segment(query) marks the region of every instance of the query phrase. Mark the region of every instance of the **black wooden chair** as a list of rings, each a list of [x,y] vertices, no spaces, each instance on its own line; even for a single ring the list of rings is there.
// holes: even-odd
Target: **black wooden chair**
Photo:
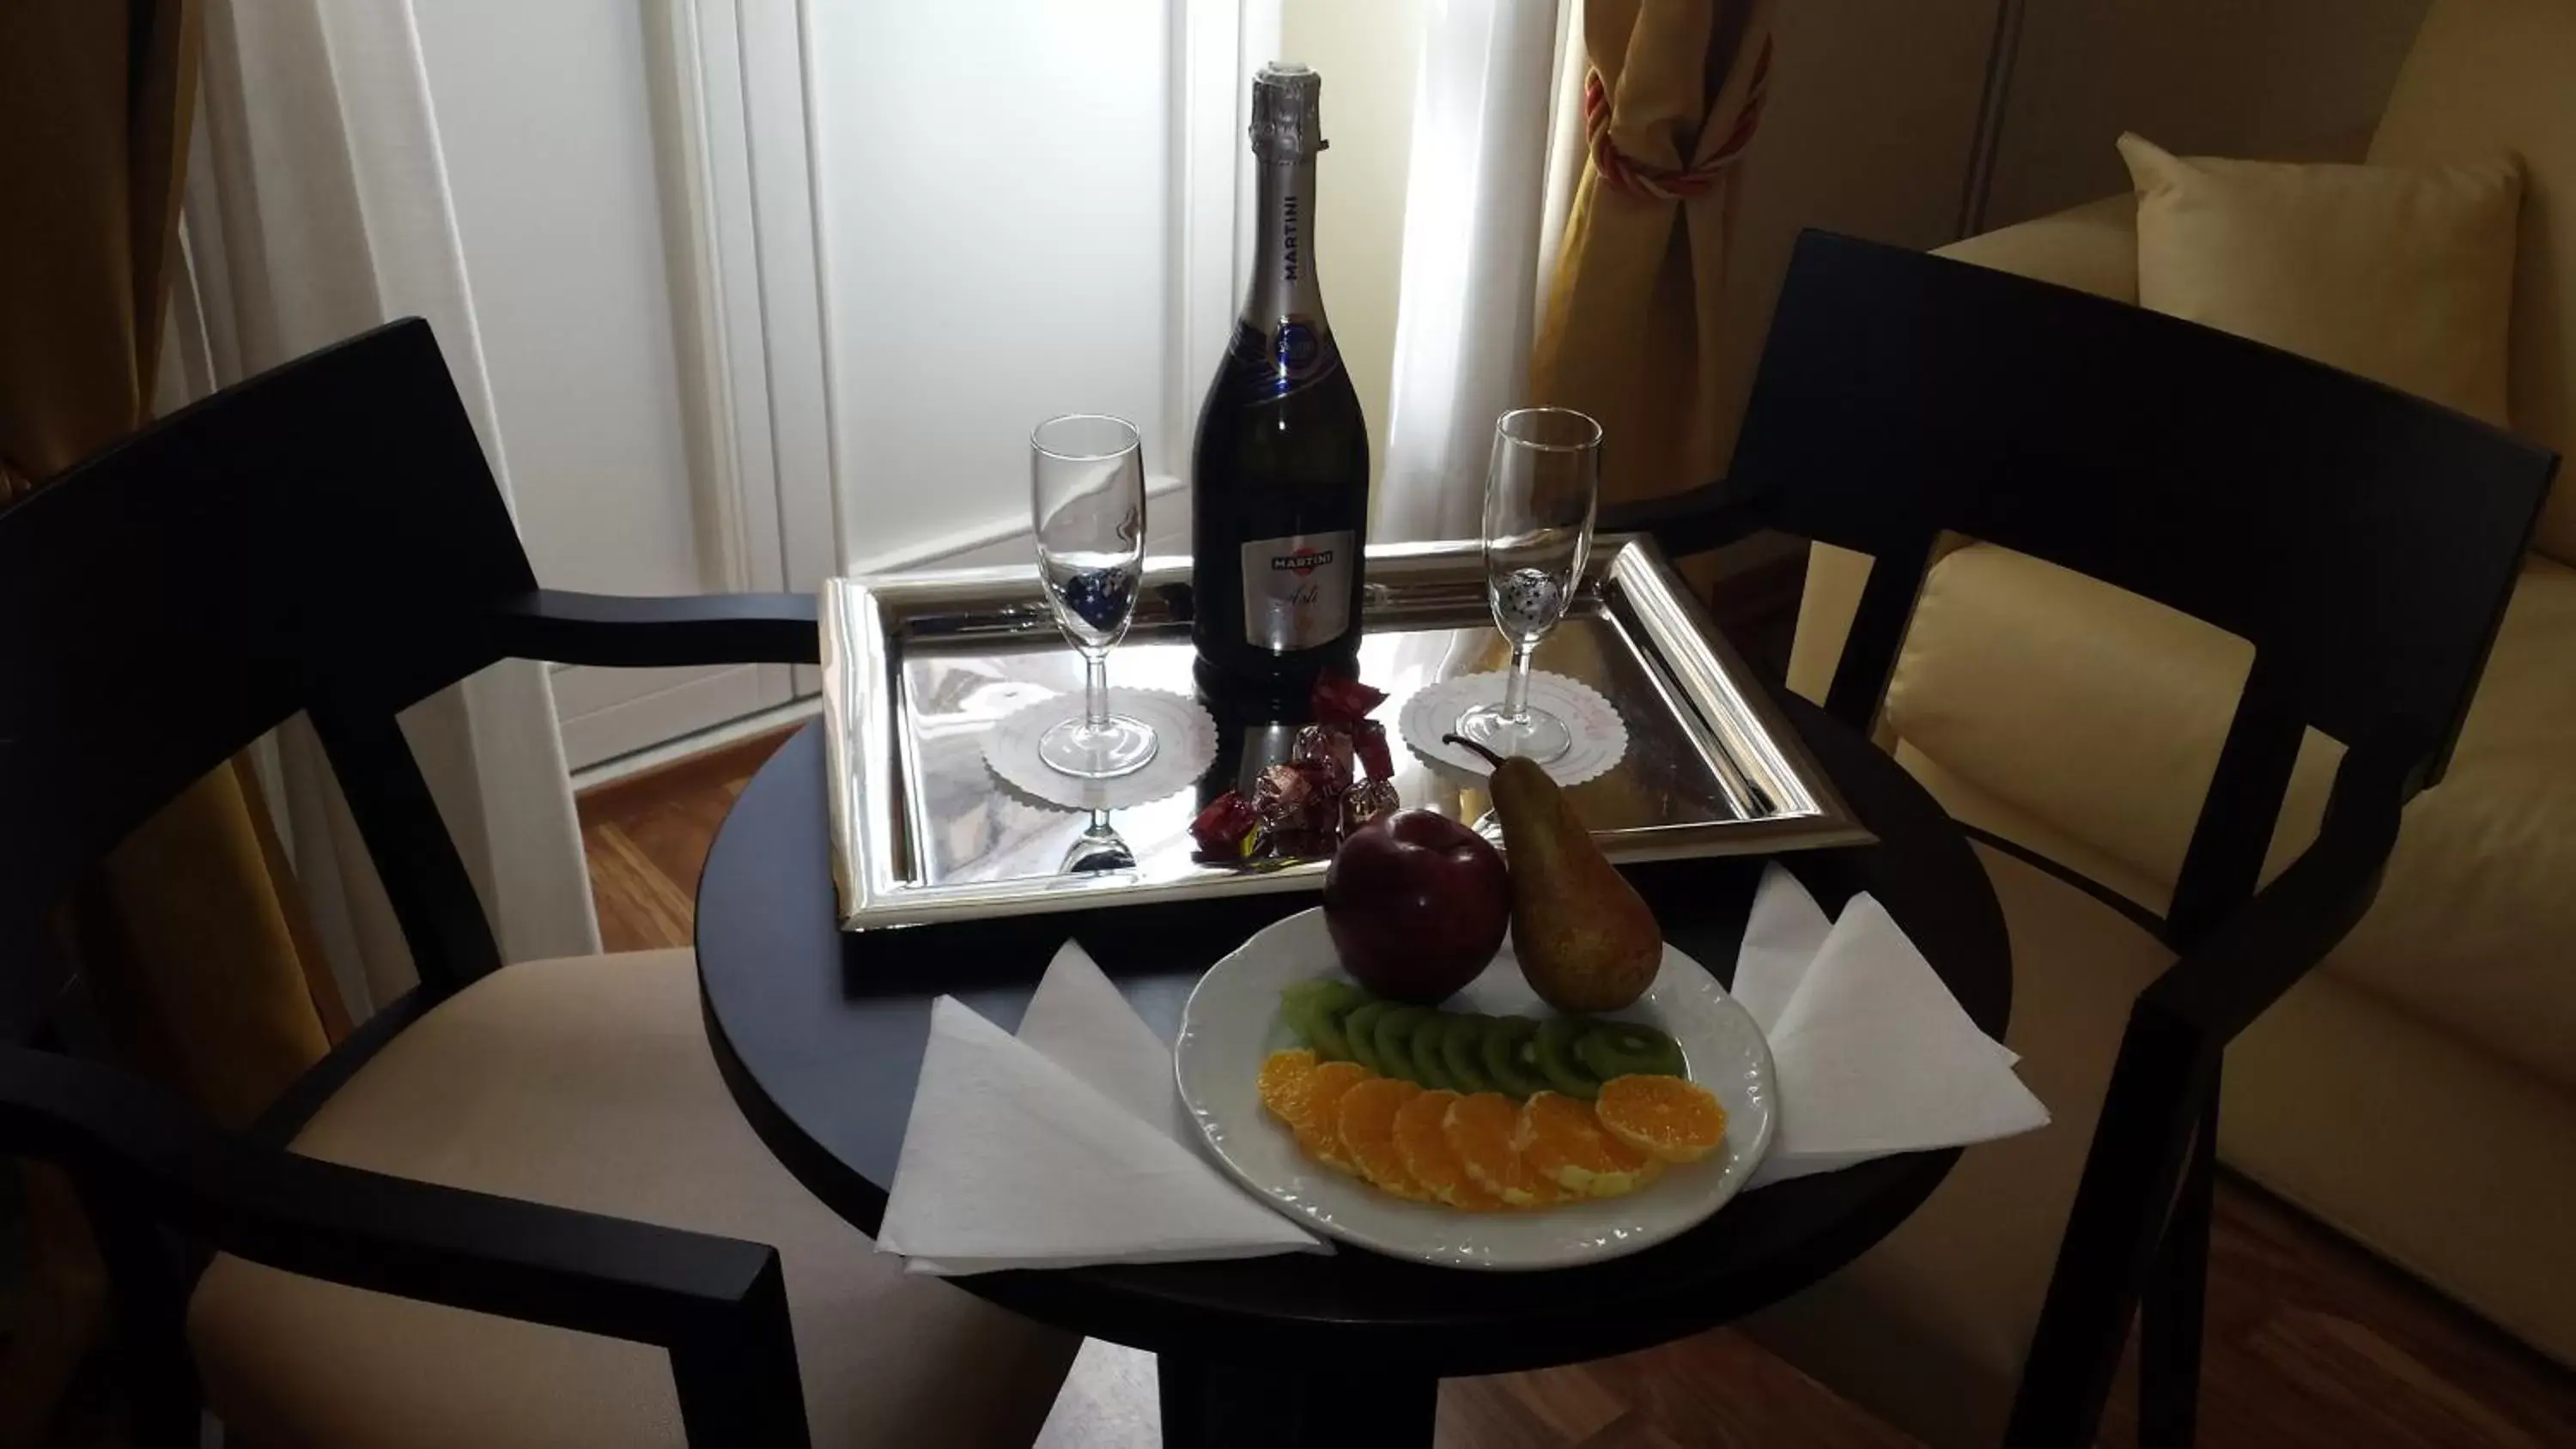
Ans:
[[[1845,724],[1873,728],[1915,605],[1947,532],[2010,548],[2144,596],[2252,642],[2256,652],[2167,913],[2161,917],[2006,841],[1981,850],[2006,912],[2016,959],[2012,1045],[2056,1121],[2039,1134],[1973,1149],[1915,1218],[1836,1276],[1744,1325],[1822,1380],[1934,1444],[2090,1445],[2141,1306],[2141,1440],[2176,1445],[2193,1437],[2220,1068],[2227,1044],[2328,952],[2369,906],[2406,802],[2443,772],[2557,460],[2494,429],[2371,382],[2183,321],[1956,262],[1813,232],[1798,242],[1728,478],[1688,495],[1613,511],[1602,527],[1646,530],[1679,555],[1769,527],[1854,550],[1874,560],[1825,704]],[[2259,884],[2296,753],[2311,726],[2347,746],[2316,841],[2275,879]]]
[[[76,1178],[111,1274],[123,1382],[141,1444],[196,1444],[201,1398],[253,1443],[741,1443],[951,1443],[1026,1442],[1045,1414],[1078,1342],[902,1270],[790,1179],[737,1115],[706,1046],[691,953],[671,951],[506,965],[394,716],[398,710],[505,656],[623,666],[816,660],[813,603],[793,597],[613,599],[539,590],[426,323],[392,324],[228,390],[99,455],[0,518],[0,1150],[60,1163]],[[216,1132],[158,1089],[57,1046],[79,1036],[78,975],[58,952],[49,917],[70,884],[155,807],[300,709],[323,742],[419,970],[420,987],[360,1027],[245,1136]]]

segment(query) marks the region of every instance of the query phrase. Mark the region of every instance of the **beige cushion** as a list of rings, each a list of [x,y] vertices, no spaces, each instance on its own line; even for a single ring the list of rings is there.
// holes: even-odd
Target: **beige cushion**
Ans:
[[[2568,1248],[2567,1229],[2576,1198],[2576,1097],[2327,973],[2305,980],[2248,1029],[2227,1054],[2220,1148],[2224,1161],[2473,1308],[2537,1349],[2576,1368],[2576,1254]]]
[[[2512,153],[2524,169],[2508,367],[2508,410],[2513,429],[2563,453],[2576,452],[2576,79],[2576,0],[2441,0],[2431,8],[2392,92],[2369,156],[2374,163],[2419,166]],[[2563,469],[2534,546],[2564,562],[2576,563],[2576,488]]]
[[[2227,1052],[2220,1150],[2223,1161],[2564,1362],[2576,1365],[2576,1255],[2565,1252],[2563,1224],[2576,1193],[2576,1097],[2328,972],[2307,977],[2246,1030]],[[2014,841],[2138,900],[2164,889],[2116,861],[1981,791],[1906,743],[1897,756],[1955,818]],[[2403,1142],[2408,1171],[2387,1170],[2390,1142]]]
[[[1935,255],[2081,290],[2121,302],[2136,303],[2138,287],[2136,198],[2123,194],[1963,239],[1936,250]]]
[[[1894,732],[1950,771],[2097,849],[2155,883],[2141,903],[2161,912],[2213,773],[2218,747],[2253,656],[2248,643],[2138,596],[2017,552],[1982,543],[1953,552],[1930,571],[1888,691],[1885,715]],[[2329,741],[2312,737],[2302,755],[2286,815],[2314,823],[2341,751]],[[2305,830],[2293,830],[2275,847],[2276,858],[2306,839]]]
[[[2396,386],[2502,425],[2506,417],[2506,363],[2520,169],[2510,157],[2462,165],[2410,168],[2176,158],[2134,134],[2118,140],[2138,194],[2138,304],[2245,336]]]
[[[2007,1043],[2022,1054],[2019,1073],[2052,1113],[2051,1124],[2034,1133],[1971,1148],[1920,1211],[1840,1273],[1742,1323],[1747,1332],[1833,1389],[1935,1447],[1998,1444],[2042,1302],[2120,1039],[2134,998],[2173,958],[2156,940],[2092,897],[2008,855],[1977,847],[2005,911],[2013,958],[2014,995]]]
[[[331,1100],[295,1142],[298,1152],[403,1176],[769,1243],[782,1253],[812,1436],[816,1445],[1027,1445],[1043,1421],[1079,1340],[999,1310],[940,1280],[912,1276],[798,1184],[752,1133],[720,1080],[704,1034],[692,953],[681,950],[521,963],[478,982],[401,1034]],[[212,1410],[250,1442],[263,1446],[676,1445],[682,1441],[667,1356],[657,1349],[376,1295],[218,1257],[192,1301],[189,1328]]]
[[[1948,556],[1931,572],[1890,691],[1886,716],[1896,735],[1978,789],[2117,860],[2158,887],[2145,904],[2160,908],[2177,871],[2251,655],[2244,642],[2114,588],[2000,548],[1981,544]],[[2412,804],[2374,908],[2324,968],[2564,1087],[2576,1087],[2576,984],[2567,973],[2576,921],[2576,729],[2576,571],[2535,556],[2526,563],[2445,780]],[[2340,749],[2313,735],[2299,761],[2272,854],[2276,869],[2311,839]]]

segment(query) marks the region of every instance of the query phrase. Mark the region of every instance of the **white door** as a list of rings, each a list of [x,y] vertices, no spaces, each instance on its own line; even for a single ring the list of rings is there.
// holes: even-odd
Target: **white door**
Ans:
[[[739,229],[750,232],[748,177],[723,173],[699,140],[700,92],[685,82],[697,55],[685,5],[614,0],[443,0],[415,8],[522,537],[545,586],[593,592],[643,595],[814,588],[830,567],[827,460],[776,456],[770,428],[737,437],[736,421],[766,414],[768,399],[731,397],[721,301],[704,282],[717,266],[713,188],[730,182],[742,200]],[[632,671],[559,668],[553,681],[569,763],[580,768],[788,701],[796,681],[784,665]]]

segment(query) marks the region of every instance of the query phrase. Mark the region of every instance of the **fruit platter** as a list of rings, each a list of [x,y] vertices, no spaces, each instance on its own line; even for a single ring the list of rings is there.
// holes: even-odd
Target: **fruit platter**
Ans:
[[[1244,1185],[1328,1235],[1382,1252],[1449,1266],[1503,1270],[1554,1268],[1642,1250],[1706,1220],[1744,1185],[1770,1142],[1777,1114],[1773,1064],[1758,1026],[1702,966],[1662,940],[1646,904],[1602,856],[1559,790],[1535,765],[1499,762],[1492,789],[1508,856],[1456,820],[1418,809],[1387,812],[1342,838],[1327,874],[1322,907],[1271,924],[1210,969],[1189,997],[1174,1054],[1181,1097],[1218,1161]]]
[[[1741,1188],[1770,1142],[1778,1110],[1771,1057],[1757,1025],[1695,960],[1665,946],[1653,984],[1631,1007],[1588,1020],[1650,1027],[1676,1042],[1690,1084],[1705,1091],[1723,1115],[1722,1134],[1697,1158],[1623,1169],[1635,1156],[1607,1154],[1608,1131],[1581,1132],[1585,1116],[1599,1122],[1599,1105],[1546,1088],[1526,1099],[1432,1087],[1371,1071],[1355,1061],[1317,1062],[1308,1071],[1342,1081],[1327,1148],[1319,1138],[1326,1121],[1317,1102],[1306,1144],[1263,1098],[1282,1100],[1280,1054],[1312,1051],[1290,1021],[1286,1001],[1320,977],[1359,991],[1358,983],[1337,970],[1323,913],[1315,909],[1273,923],[1211,969],[1189,998],[1174,1055],[1182,1098],[1220,1164],[1243,1185],[1326,1235],[1387,1254],[1458,1268],[1539,1270],[1607,1258],[1653,1246],[1706,1220]],[[1540,1021],[1564,1019],[1530,989],[1508,940],[1489,965],[1441,1006],[1449,1014]],[[1464,1106],[1463,1123],[1488,1134],[1491,1168],[1502,1204],[1486,1202],[1462,1152],[1455,1178],[1442,1175],[1440,1148],[1428,1146],[1434,1120],[1445,1145],[1451,1115]],[[1416,1188],[1397,1192],[1376,1184],[1364,1172],[1341,1128],[1345,1114],[1383,1174],[1400,1165]],[[1540,1118],[1576,1141],[1561,1156],[1520,1133],[1534,1101]],[[1377,1144],[1376,1115],[1385,1114],[1394,1156]],[[1568,1167],[1591,1172],[1581,1191],[1564,1186]],[[1408,1142],[1429,1167],[1418,1174],[1404,1151]],[[1371,1087],[1353,1104],[1350,1094],[1372,1080],[1396,1085]],[[1516,1187],[1532,1200],[1515,1204],[1505,1195]]]

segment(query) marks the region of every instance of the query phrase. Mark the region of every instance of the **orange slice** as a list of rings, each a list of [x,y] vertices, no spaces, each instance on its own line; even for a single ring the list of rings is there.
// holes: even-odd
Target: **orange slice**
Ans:
[[[1309,1049],[1297,1048],[1274,1052],[1265,1059],[1258,1077],[1258,1095],[1264,1107],[1283,1121],[1293,1122],[1297,1094],[1303,1090],[1308,1076],[1317,1065],[1316,1054]]]
[[[1703,1157],[1724,1139],[1728,1117],[1722,1105],[1704,1087],[1677,1076],[1635,1075],[1616,1078],[1605,1084],[1594,1107],[1598,1122],[1616,1140],[1668,1163],[1687,1163]]]
[[[1411,1175],[1394,1138],[1394,1123],[1401,1109],[1423,1092],[1417,1084],[1403,1079],[1379,1077],[1359,1083],[1341,1095],[1338,1107],[1338,1128],[1343,1150],[1366,1180],[1390,1193],[1415,1201],[1429,1201],[1430,1195]]]
[[[1520,1111],[1518,1144],[1532,1175],[1551,1180],[1577,1196],[1614,1197],[1636,1190],[1661,1169],[1660,1161],[1604,1133],[1589,1103],[1559,1093],[1544,1091],[1531,1095]]]
[[[1554,1182],[1532,1172],[1518,1147],[1520,1111],[1508,1096],[1489,1092],[1463,1096],[1448,1106],[1443,1129],[1469,1180],[1513,1207],[1544,1207],[1563,1200],[1564,1195]]]
[[[1451,1147],[1446,1132],[1447,1112],[1461,1098],[1455,1091],[1435,1090],[1417,1094],[1398,1111],[1393,1124],[1395,1145],[1414,1181],[1441,1202],[1468,1211],[1490,1211],[1504,1208],[1504,1201],[1469,1178],[1456,1151]]]
[[[1309,1156],[1343,1172],[1356,1173],[1356,1168],[1342,1147],[1338,1129],[1338,1103],[1343,1094],[1374,1075],[1353,1062],[1323,1062],[1307,1074],[1304,1091],[1298,1096],[1291,1122],[1297,1142]]]

